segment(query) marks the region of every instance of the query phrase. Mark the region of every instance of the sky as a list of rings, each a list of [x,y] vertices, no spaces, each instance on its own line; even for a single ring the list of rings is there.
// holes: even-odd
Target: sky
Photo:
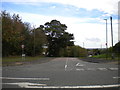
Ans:
[[[75,45],[78,45],[85,48],[104,48],[106,47],[105,42],[106,44],[106,21],[103,19],[107,19],[108,37],[108,45],[110,48],[111,44],[111,35],[110,16],[112,16],[113,20],[112,19],[113,25],[113,38],[114,46],[118,41],[118,4],[119,0],[2,0],[1,4],[2,4],[1,10],[5,10],[11,14],[11,15],[15,13],[15,14],[19,14],[19,15],[23,22],[29,22],[32,26],[36,27],[40,27],[38,26],[43,25],[47,22],[49,22],[52,20],[57,20],[64,24],[68,27],[66,31],[67,32],[74,34],[74,38]]]

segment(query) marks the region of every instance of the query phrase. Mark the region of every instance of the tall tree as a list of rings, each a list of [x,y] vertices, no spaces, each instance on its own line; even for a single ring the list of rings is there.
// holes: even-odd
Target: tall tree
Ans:
[[[120,40],[118,43],[117,42],[113,48],[114,52],[119,54],[120,56]]]
[[[43,30],[43,28],[39,27],[35,29],[34,29],[32,33],[32,35],[34,43],[33,42],[34,46],[34,55],[41,55],[43,51],[43,47],[47,44],[47,38]]]
[[[36,51],[36,55],[41,54],[42,52],[42,47],[46,42],[46,36],[44,32],[42,27],[38,28],[37,28],[33,30],[32,29],[30,25],[30,23],[25,23],[25,22],[23,23],[18,14],[13,14],[12,16],[8,13],[6,11],[2,11],[1,13],[1,17],[0,18],[2,18],[2,54],[3,56],[16,55],[21,55],[22,53],[21,44],[25,45],[24,52],[26,54],[30,56],[31,56],[35,53],[33,52]],[[34,47],[35,45],[35,49],[34,51]],[[34,36],[35,34],[35,38]],[[35,44],[34,42],[35,40]]]
[[[70,34],[67,32],[64,31],[68,28],[67,27],[65,24],[61,24],[60,21],[54,20],[53,20],[50,22],[45,23],[44,28],[45,28],[45,32],[47,36],[48,42],[48,56],[59,56],[60,49],[63,48],[67,47],[68,46],[74,45],[74,42],[70,40],[73,40],[74,39],[73,34]]]
[[[13,55],[18,53],[19,51],[20,45],[19,44],[23,38],[20,33],[21,33],[21,30],[23,30],[24,26],[23,22],[22,24],[20,17],[19,19],[19,15],[15,15],[14,13],[13,17],[9,16],[11,15],[5,11],[2,11],[1,15],[2,19],[2,45],[3,43],[2,47],[3,51],[2,49],[3,53],[3,56]]]

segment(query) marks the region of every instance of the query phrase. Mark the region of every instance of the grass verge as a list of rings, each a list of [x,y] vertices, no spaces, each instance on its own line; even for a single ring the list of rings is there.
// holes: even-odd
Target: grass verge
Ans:
[[[107,57],[107,60],[119,60],[120,57],[116,56],[115,55],[114,59],[112,59],[111,54],[105,55],[107,54],[102,54],[98,55],[91,56],[94,58],[106,59]]]
[[[11,57],[3,57],[2,60],[2,65],[4,66],[8,65],[6,66],[16,64],[21,64],[23,62],[28,62],[38,60],[44,57],[39,56],[33,57],[23,57],[23,58],[20,56],[13,56]]]

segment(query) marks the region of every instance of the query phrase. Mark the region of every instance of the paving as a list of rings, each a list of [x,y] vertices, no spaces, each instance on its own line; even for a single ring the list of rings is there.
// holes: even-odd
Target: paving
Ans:
[[[118,69],[118,64],[112,63],[97,63],[86,61],[83,59],[74,58],[70,58],[68,57],[64,58],[60,57],[62,58],[54,58],[43,63],[39,63],[39,61],[33,64],[32,63],[15,66],[9,66],[3,67],[2,75],[1,79],[3,80],[2,86],[4,87],[2,88],[106,88],[104,87],[115,88],[120,87],[119,80],[120,78],[118,74],[119,68]],[[48,59],[47,57],[46,59]],[[44,59],[45,61],[45,58]]]

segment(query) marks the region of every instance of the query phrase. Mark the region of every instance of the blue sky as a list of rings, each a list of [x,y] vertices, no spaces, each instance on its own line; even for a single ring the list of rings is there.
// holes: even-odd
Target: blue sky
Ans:
[[[90,0],[94,2],[94,4],[88,1],[91,1],[89,0],[64,0],[64,2],[63,2],[60,0],[26,0],[26,2],[25,2],[22,0],[3,0],[2,3],[2,10],[5,10],[12,14],[14,13],[19,15],[22,19],[24,22],[28,22],[35,26],[36,27],[37,27],[46,23],[46,22],[50,22],[52,19],[56,19],[60,21],[62,23],[67,25],[68,27],[67,32],[73,33],[75,38],[75,44],[78,45],[82,46],[84,41],[84,44],[85,48],[91,48],[95,47],[96,48],[105,47],[105,25],[105,21],[102,19],[108,19],[108,28],[109,30],[108,35],[109,41],[108,45],[111,46],[110,27],[110,21],[109,17],[112,16],[113,18],[114,39],[114,45],[117,41],[118,43],[118,31],[117,18],[118,20],[117,11],[117,6],[118,0],[100,0],[101,1],[94,0]]]
[[[45,2],[41,3],[39,2],[36,4],[35,5],[33,1],[32,5],[30,2],[27,2],[27,4],[20,3],[8,2],[3,2],[2,5],[3,10],[11,10],[11,11],[13,10],[19,12],[19,11],[22,12],[33,13],[45,15],[57,15],[69,17],[83,17],[83,18],[87,17],[92,18],[96,18],[102,15],[107,14],[109,13],[101,11],[100,11],[96,9],[90,10],[88,10],[84,8],[80,8],[70,5],[65,5],[57,3],[43,3]],[[113,14],[110,15],[114,16],[115,20],[117,17],[117,15]],[[108,19],[108,16],[104,16],[107,17]]]

